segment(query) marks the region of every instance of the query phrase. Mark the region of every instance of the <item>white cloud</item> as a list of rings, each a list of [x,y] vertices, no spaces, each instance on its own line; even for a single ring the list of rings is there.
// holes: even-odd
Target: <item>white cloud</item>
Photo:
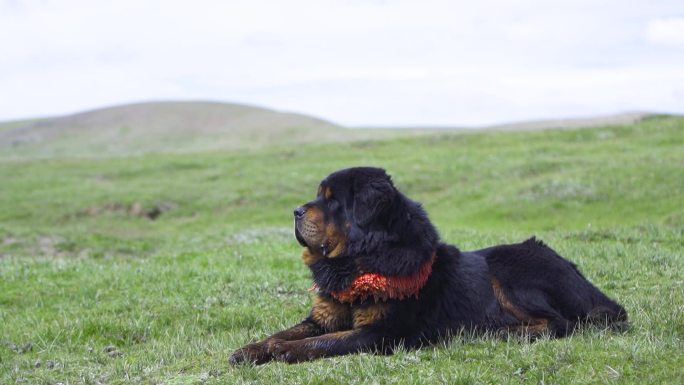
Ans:
[[[149,99],[209,99],[242,102],[308,113],[345,124],[481,124],[511,120],[650,109],[683,112],[684,51],[671,48],[678,32],[677,14],[684,14],[684,2],[655,0],[643,6],[635,2],[582,0],[549,2],[540,0],[459,2],[435,0],[415,1],[274,0],[230,1],[104,1],[66,0],[58,1],[15,1],[0,4],[0,120],[29,116],[67,113],[108,104]]]
[[[684,46],[684,17],[671,17],[667,18],[652,20],[648,25],[646,33],[648,40],[655,43],[671,45],[677,45]]]

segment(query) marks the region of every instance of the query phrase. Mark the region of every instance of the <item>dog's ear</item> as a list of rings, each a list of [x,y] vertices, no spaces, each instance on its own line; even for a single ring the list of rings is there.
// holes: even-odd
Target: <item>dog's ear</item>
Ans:
[[[357,225],[361,227],[365,227],[384,211],[392,202],[396,194],[395,189],[389,177],[385,176],[384,178],[374,178],[370,180],[358,180],[354,187],[353,212],[353,216]]]

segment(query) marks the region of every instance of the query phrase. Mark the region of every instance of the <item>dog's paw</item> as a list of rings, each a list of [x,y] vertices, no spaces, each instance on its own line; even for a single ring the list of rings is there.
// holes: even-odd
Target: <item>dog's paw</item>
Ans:
[[[291,363],[295,363],[312,360],[319,357],[313,350],[307,349],[306,345],[298,341],[278,341],[268,344],[268,351],[276,361]]]
[[[255,343],[249,344],[235,351],[228,360],[231,365],[248,364],[254,364],[259,365],[267,362],[273,359],[273,357],[268,351],[266,342]]]

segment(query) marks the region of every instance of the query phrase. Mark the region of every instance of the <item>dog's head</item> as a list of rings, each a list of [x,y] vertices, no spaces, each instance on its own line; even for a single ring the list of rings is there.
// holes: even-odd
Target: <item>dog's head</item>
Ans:
[[[331,174],[320,183],[315,199],[294,210],[295,222],[295,235],[300,244],[306,247],[311,255],[327,259],[342,258],[373,254],[375,259],[382,259],[384,254],[392,253],[393,264],[399,262],[410,251],[420,250],[420,254],[430,254],[434,249],[437,239],[437,234],[420,205],[408,199],[396,189],[387,173],[381,168],[357,167],[338,171]]]
[[[310,252],[328,258],[334,258],[340,256],[346,248],[347,240],[351,237],[353,232],[368,228],[389,208],[397,193],[389,177],[384,170],[376,168],[364,168],[345,169],[335,172],[326,178],[320,183],[315,199],[294,210],[295,222],[295,235],[300,244],[309,248]]]

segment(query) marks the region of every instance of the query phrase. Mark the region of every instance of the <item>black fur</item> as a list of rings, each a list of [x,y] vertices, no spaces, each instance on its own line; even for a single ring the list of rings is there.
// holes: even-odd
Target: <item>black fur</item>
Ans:
[[[249,345],[235,353],[231,359],[235,362],[249,361],[260,362],[277,359],[293,362],[366,350],[388,352],[400,344],[406,347],[416,347],[437,341],[462,330],[498,332],[518,331],[561,337],[571,333],[579,324],[588,323],[603,325],[626,324],[627,314],[624,308],[603,294],[582,275],[574,264],[564,259],[541,241],[531,238],[521,243],[502,245],[466,252],[441,242],[437,233],[420,204],[409,199],[396,189],[384,170],[375,168],[352,168],[335,172],[322,181],[321,188],[330,190],[329,198],[322,192],[303,208],[322,210],[326,223],[332,223],[345,234],[344,250],[333,258],[321,257],[309,266],[322,298],[331,301],[330,294],[348,287],[355,277],[364,272],[374,272],[389,276],[405,276],[413,274],[436,253],[431,275],[417,298],[387,301],[388,312],[371,324],[356,328],[346,337],[332,338],[325,334],[339,330],[327,330],[315,321],[315,312],[300,325],[315,325],[308,328],[320,332],[285,339],[273,338],[265,341],[259,354],[246,353]],[[348,305],[352,313],[373,303],[373,298]],[[308,245],[298,231],[297,239],[315,253],[317,245]]]
[[[340,258],[327,259],[320,262],[334,266],[338,263],[337,259],[342,259],[358,265],[365,271],[377,272],[389,276],[413,274],[432,254],[439,240],[437,232],[429,220],[421,205],[407,198],[394,187],[389,176],[382,169],[372,168],[353,168],[339,171],[332,174],[321,183],[335,192],[333,198],[347,207],[353,207],[353,212],[350,217],[348,210],[339,210],[345,212],[352,225],[346,247]],[[317,282],[319,277],[314,275]],[[358,215],[363,216],[360,221]],[[344,221],[338,218],[337,222]]]

